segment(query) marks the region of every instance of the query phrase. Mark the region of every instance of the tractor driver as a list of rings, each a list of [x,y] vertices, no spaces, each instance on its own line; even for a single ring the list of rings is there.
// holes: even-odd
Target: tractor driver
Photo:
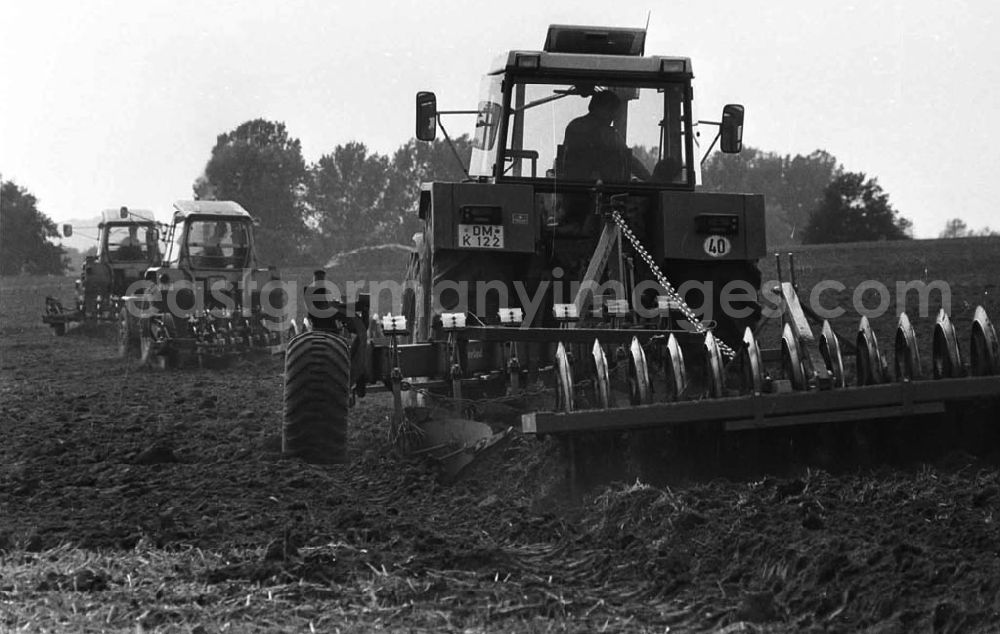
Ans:
[[[146,249],[146,253],[151,262],[158,262],[160,258],[160,252],[158,242],[158,231],[157,231],[150,227],[145,228]]]
[[[189,255],[191,259],[191,265],[196,268],[225,268],[227,259],[223,250],[223,239],[226,233],[227,223],[223,221],[217,221],[210,224],[198,222],[196,229],[194,227],[189,234]],[[204,241],[198,242],[199,236]]]
[[[594,93],[588,107],[588,113],[573,120],[566,127],[563,145],[563,170],[565,177],[576,180],[601,180],[609,182],[623,182],[634,176],[647,181],[651,176],[648,170],[629,150],[622,134],[612,125],[622,106],[620,98],[610,89]]]
[[[208,257],[223,257],[222,244],[223,238],[227,231],[227,226],[225,222],[216,222],[213,226],[212,232],[205,243],[204,255]]]
[[[135,225],[128,226],[128,235],[119,243],[117,253],[117,260],[130,261],[140,260],[144,258],[142,246],[137,234],[139,228]]]

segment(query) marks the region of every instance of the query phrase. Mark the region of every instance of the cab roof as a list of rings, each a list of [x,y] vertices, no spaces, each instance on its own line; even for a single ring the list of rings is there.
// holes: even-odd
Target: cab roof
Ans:
[[[173,204],[174,210],[174,222],[178,221],[194,215],[237,217],[252,220],[252,216],[239,204],[233,201],[216,201],[177,201]]]
[[[643,80],[690,78],[693,74],[690,57],[645,56],[646,28],[633,28],[553,24],[549,26],[542,51],[514,50],[501,57],[495,62],[490,74],[506,72],[528,75],[547,76],[557,74],[571,74],[577,76],[592,76],[595,80],[625,78]]]
[[[535,74],[541,76],[557,74],[588,75],[598,78],[627,78],[647,80],[689,78],[694,76],[690,57],[656,56],[645,57],[599,54],[565,53],[553,53],[540,51],[516,50],[498,58],[490,74],[498,74],[506,71],[526,75]]]
[[[554,24],[549,26],[543,49],[547,52],[588,54],[597,54],[643,56],[646,36],[646,28],[636,28]]]
[[[115,209],[105,209],[101,211],[101,216],[100,224],[112,223],[125,224],[156,224],[155,215],[152,211],[144,209],[134,209],[123,206]],[[123,210],[126,215],[125,219],[122,216]]]

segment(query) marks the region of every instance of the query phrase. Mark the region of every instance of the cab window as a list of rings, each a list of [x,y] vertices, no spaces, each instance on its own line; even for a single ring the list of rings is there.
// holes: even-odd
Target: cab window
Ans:
[[[502,173],[507,176],[578,181],[687,183],[694,173],[686,131],[688,101],[684,99],[685,89],[682,83],[659,85],[612,85],[600,86],[577,84],[520,83],[513,86],[505,144],[506,152]]]
[[[235,221],[196,220],[189,223],[185,247],[192,268],[208,268],[223,269],[246,268],[249,254],[249,234],[246,221]]]
[[[130,225],[111,225],[106,227],[105,234],[105,249],[110,262],[149,262],[159,258],[156,232],[153,227],[133,224]]]

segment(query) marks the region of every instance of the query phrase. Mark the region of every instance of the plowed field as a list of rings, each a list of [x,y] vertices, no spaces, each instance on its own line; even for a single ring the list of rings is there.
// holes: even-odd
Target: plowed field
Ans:
[[[0,629],[36,631],[315,631],[730,632],[975,632],[1000,630],[1000,479],[994,446],[977,453],[949,452],[925,463],[832,470],[802,465],[740,479],[676,478],[668,484],[613,480],[570,493],[557,444],[514,435],[457,481],[445,481],[429,459],[397,455],[387,441],[388,401],[373,394],[351,411],[349,465],[315,466],[281,458],[282,360],[273,356],[220,369],[145,370],[116,358],[111,327],[80,327],[57,339],[39,320],[45,294],[71,297],[72,278],[4,278],[0,299]],[[1000,319],[994,299],[1000,249],[996,240],[970,240],[804,250],[799,257],[800,284],[807,288],[824,278],[843,279],[848,303],[866,264],[892,289],[894,278],[951,280],[953,318],[967,322],[976,303],[984,302],[994,319]],[[880,336],[892,334],[894,311],[875,323]],[[857,314],[850,310],[837,326],[849,333]],[[926,321],[917,330],[926,341]]]

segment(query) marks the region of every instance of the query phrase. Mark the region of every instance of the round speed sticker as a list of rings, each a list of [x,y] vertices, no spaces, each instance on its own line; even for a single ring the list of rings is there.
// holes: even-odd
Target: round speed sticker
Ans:
[[[704,246],[703,246],[705,253],[712,257],[719,257],[727,255],[731,249],[731,244],[728,238],[724,236],[711,236],[705,239]]]

